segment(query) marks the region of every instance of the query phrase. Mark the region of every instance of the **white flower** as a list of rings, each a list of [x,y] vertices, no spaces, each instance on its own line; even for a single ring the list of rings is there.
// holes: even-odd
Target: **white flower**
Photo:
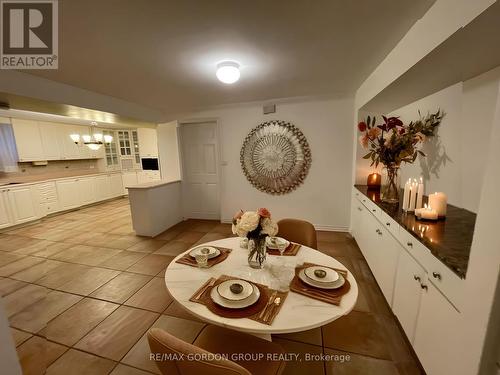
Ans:
[[[274,221],[269,218],[263,218],[261,222],[262,229],[261,232],[262,234],[266,234],[270,236],[275,236],[278,232],[278,225]]]
[[[257,212],[248,211],[243,214],[239,220],[236,225],[236,234],[241,237],[246,237],[248,233],[256,229],[259,225],[260,217]]]
[[[234,224],[232,224],[232,232],[233,234],[237,234],[237,232],[236,225]]]

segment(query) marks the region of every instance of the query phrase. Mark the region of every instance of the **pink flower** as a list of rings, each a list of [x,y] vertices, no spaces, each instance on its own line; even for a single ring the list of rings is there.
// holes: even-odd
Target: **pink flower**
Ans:
[[[266,208],[259,208],[257,212],[262,218],[270,218],[271,216],[271,215],[270,211]]]
[[[359,137],[359,141],[363,148],[368,148],[368,143],[369,141],[368,136],[366,133]]]
[[[360,132],[364,132],[367,128],[367,124],[364,122],[360,122],[358,125],[358,129]]]
[[[420,132],[419,132],[415,134],[415,139],[416,137],[417,142],[425,142],[426,138],[426,136]]]
[[[374,127],[374,128],[369,129],[367,133],[370,140],[373,140],[377,138],[381,133],[381,131],[378,127]]]
[[[232,222],[235,226],[236,225],[238,220],[240,219],[243,214],[243,211],[241,210],[237,212],[236,212],[234,216],[233,217]]]

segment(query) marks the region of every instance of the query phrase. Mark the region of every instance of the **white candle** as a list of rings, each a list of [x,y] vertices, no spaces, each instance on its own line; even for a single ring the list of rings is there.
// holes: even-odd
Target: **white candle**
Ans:
[[[416,199],[417,195],[417,190],[418,186],[416,183],[412,183],[411,186],[410,196],[408,210],[409,211],[411,212],[415,210]]]
[[[436,192],[434,193],[429,195],[429,199],[428,202],[429,206],[433,208],[437,213],[439,217],[444,217],[446,216],[447,208],[447,197],[445,193],[440,192]]]
[[[436,220],[438,219],[438,215],[437,211],[432,208],[432,206],[430,206],[422,211],[421,212],[421,217],[422,219],[431,220]]]
[[[424,189],[423,180],[421,176],[420,179],[418,186],[417,194],[416,209],[418,209],[422,208],[422,201],[424,193]]]
[[[427,203],[426,205],[425,203],[424,208],[416,208],[415,211],[415,216],[418,218],[422,217],[421,216],[422,211],[426,210],[427,208]]]
[[[411,179],[408,179],[408,180],[405,184],[403,197],[402,208],[405,212],[408,208],[410,192],[410,185]]]

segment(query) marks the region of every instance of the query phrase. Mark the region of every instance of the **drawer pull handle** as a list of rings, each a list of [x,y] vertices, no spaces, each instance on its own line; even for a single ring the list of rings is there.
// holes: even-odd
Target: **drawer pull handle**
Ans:
[[[372,209],[372,212],[376,212],[376,209]]]
[[[358,207],[358,210],[361,211],[362,211],[362,208]]]
[[[386,222],[386,225],[388,226],[392,225],[388,222]]]
[[[413,279],[419,282],[421,281],[421,278],[419,276],[415,275],[413,277],[415,278]]]
[[[413,247],[413,243],[411,242],[407,242],[407,246],[409,247]]]
[[[421,284],[420,283],[421,289],[423,289],[427,291],[428,289],[427,285]]]
[[[437,272],[433,272],[432,275],[434,278],[441,280],[441,275]]]

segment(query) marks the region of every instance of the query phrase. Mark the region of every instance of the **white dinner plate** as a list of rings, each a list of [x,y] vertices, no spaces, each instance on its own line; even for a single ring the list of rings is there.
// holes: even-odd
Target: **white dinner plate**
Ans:
[[[253,290],[252,294],[247,298],[243,300],[237,301],[233,301],[227,300],[219,295],[217,288],[212,288],[210,294],[211,298],[213,302],[223,307],[233,309],[238,309],[245,308],[252,305],[258,301],[260,296],[260,291],[256,286],[252,284]]]
[[[217,286],[217,290],[220,296],[228,300],[233,301],[240,301],[250,297],[253,292],[253,288],[252,284],[244,280],[228,280],[221,283]],[[236,284],[241,284],[242,290],[240,293],[235,293],[231,291],[231,285]]]
[[[339,274],[339,278],[338,280],[331,283],[318,283],[312,280],[305,275],[304,270],[299,271],[299,278],[304,282],[307,284],[317,288],[326,289],[337,289],[343,286],[345,282],[345,280],[343,276]]]
[[[200,246],[191,250],[189,253],[191,257],[195,258],[196,254],[202,253],[201,252],[201,250],[204,249],[208,249],[209,251],[208,255],[208,259],[211,259],[220,255],[220,250],[214,247],[210,246]]]
[[[312,280],[319,283],[325,283],[327,284],[332,283],[338,280],[339,276],[338,272],[330,268],[321,266],[312,266],[304,269],[304,272],[307,277]],[[323,278],[319,277],[314,273],[317,271],[322,271],[326,274]]]
[[[290,242],[283,238],[279,237],[266,237],[266,246],[268,247],[266,248],[279,250],[279,246],[278,245],[282,243],[283,244],[285,245],[285,249],[289,246]]]

